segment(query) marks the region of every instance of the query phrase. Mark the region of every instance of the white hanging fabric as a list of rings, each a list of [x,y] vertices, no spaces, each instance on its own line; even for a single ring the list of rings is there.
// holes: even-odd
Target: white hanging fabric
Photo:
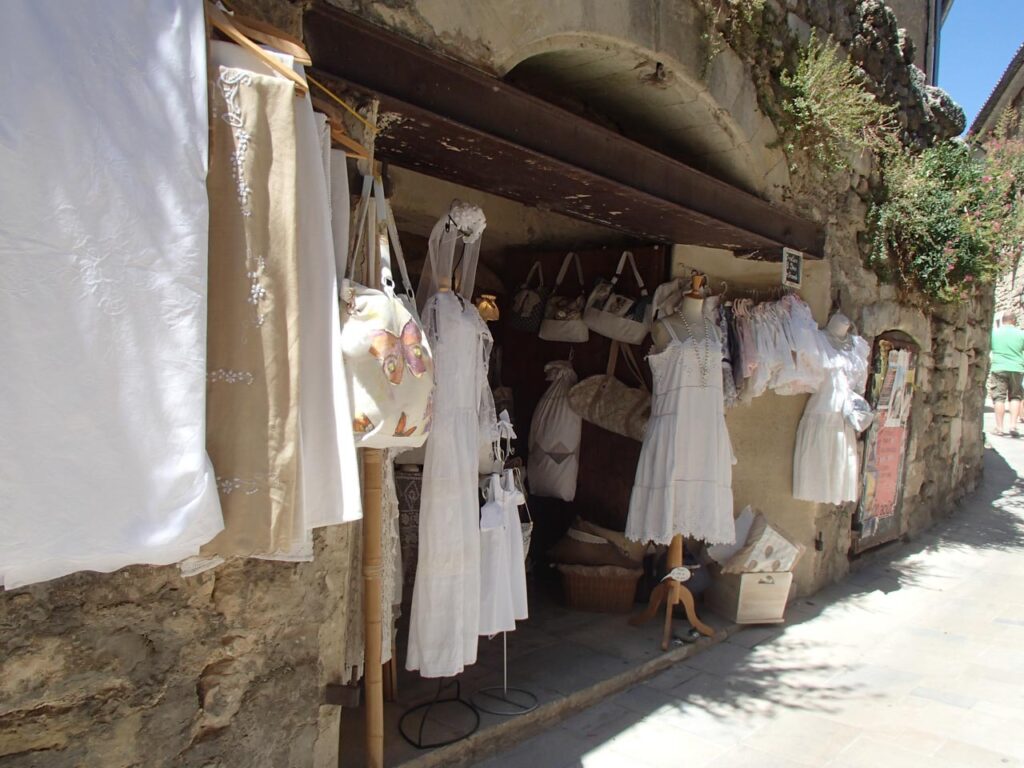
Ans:
[[[480,535],[477,490],[481,441],[494,441],[496,420],[487,374],[492,339],[490,331],[468,298],[479,250],[479,235],[483,228],[482,214],[475,208],[477,218],[476,241],[466,243],[463,257],[461,291],[443,290],[427,298],[422,315],[434,355],[436,384],[432,433],[427,445],[420,506],[418,563],[413,593],[406,667],[426,677],[454,676],[476,661],[480,611]],[[431,276],[420,286],[445,285],[444,276],[452,274],[455,240],[467,237],[450,225],[447,213],[433,229],[427,250]]]
[[[66,2],[59,0],[12,0],[4,3],[0,40],[0,95],[8,106],[0,120],[0,313],[4,370],[0,380],[0,501],[5,526],[0,541],[0,584],[12,588],[81,570],[112,571],[133,563],[169,564],[194,554],[223,527],[214,476],[204,449],[205,424],[208,201],[206,187],[208,143],[206,41],[201,0],[170,3]],[[33,77],[13,76],[32,62]]]
[[[570,361],[555,361],[545,364],[546,379],[552,383],[541,397],[532,417],[529,439],[528,476],[531,494],[572,501],[576,493],[582,425],[582,419],[569,404],[569,391],[579,381]]]

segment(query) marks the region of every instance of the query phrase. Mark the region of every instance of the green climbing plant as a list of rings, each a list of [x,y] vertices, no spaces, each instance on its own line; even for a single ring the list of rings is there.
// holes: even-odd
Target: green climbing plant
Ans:
[[[826,168],[837,170],[848,168],[850,155],[858,151],[885,152],[893,149],[896,143],[892,107],[881,103],[864,85],[860,71],[831,39],[824,42],[813,36],[801,52],[794,69],[781,72],[780,82],[787,92],[782,103],[784,144],[790,155],[797,147],[806,151]]]

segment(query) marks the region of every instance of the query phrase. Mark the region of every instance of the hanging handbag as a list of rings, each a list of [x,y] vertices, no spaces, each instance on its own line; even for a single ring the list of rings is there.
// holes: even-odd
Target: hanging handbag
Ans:
[[[589,377],[572,387],[569,393],[569,404],[583,419],[611,432],[642,441],[651,410],[651,397],[647,389],[638,365],[630,349],[613,340],[606,373]],[[614,377],[616,362],[620,349],[627,366],[641,386],[632,388]]]
[[[366,176],[364,180],[362,194],[356,215],[356,230],[350,268],[347,262],[342,289],[342,348],[352,407],[353,429],[357,446],[375,448],[414,448],[422,445],[427,438],[431,425],[434,376],[431,350],[416,309],[415,297],[408,277],[395,223],[380,180]],[[379,267],[382,288],[378,290],[358,283],[350,273],[365,244],[368,271]],[[403,293],[396,293],[391,268],[391,249],[392,245],[405,289]]]
[[[652,304],[632,253],[624,250],[615,273],[611,281],[601,280],[588,297],[583,319],[587,326],[596,333],[627,344],[640,344],[651,330],[652,314]],[[640,290],[640,298],[633,298],[614,292],[627,261],[630,265],[637,285]]]
[[[539,337],[545,340],[581,343],[589,340],[589,330],[582,318],[585,301],[585,286],[581,263],[577,254],[570,252],[563,261],[553,289],[552,295],[548,298],[539,331]],[[557,295],[570,264],[574,259],[579,285],[579,294],[573,297]]]
[[[543,319],[547,297],[541,263],[538,261],[533,264],[524,281],[513,297],[511,309],[508,319],[509,326],[517,330],[534,333],[538,332]],[[530,286],[536,273],[538,282],[536,287]]]

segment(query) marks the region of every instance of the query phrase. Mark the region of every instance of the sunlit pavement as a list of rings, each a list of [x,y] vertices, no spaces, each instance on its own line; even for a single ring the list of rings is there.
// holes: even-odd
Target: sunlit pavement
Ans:
[[[794,766],[972,768],[1024,765],[1024,482],[1024,438],[990,437],[982,486],[952,518],[910,543],[876,556],[844,582],[788,607],[787,625],[751,628],[481,764],[488,767],[584,767],[775,768]]]

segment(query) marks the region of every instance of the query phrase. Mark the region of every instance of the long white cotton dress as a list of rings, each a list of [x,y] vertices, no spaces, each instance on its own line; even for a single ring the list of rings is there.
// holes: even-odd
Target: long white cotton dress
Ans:
[[[487,369],[492,337],[474,305],[451,291],[434,294],[425,304],[422,315],[434,355],[436,381],[431,435],[427,444],[420,505],[418,566],[414,585],[406,666],[426,677],[450,677],[476,661],[480,616],[480,540],[478,490],[478,473],[481,439],[489,440],[495,419],[487,380]]]
[[[524,549],[518,507],[525,502],[525,497],[516,486],[513,471],[509,469],[490,477],[489,502],[501,507],[501,525],[481,530],[480,636],[490,636],[515,629],[515,622],[527,619],[528,615]]]
[[[735,461],[724,417],[721,365],[721,341],[713,327],[709,347],[692,339],[679,340],[670,324],[665,324],[672,339],[664,350],[647,358],[653,373],[652,413],[646,429],[631,496],[625,534],[630,540],[668,544],[676,534],[703,540],[709,544],[732,543],[735,537],[731,483],[732,465]],[[700,360],[704,359],[706,348],[711,351],[706,377],[702,380]]]
[[[866,384],[870,344],[860,336],[852,336],[840,346],[834,346],[826,365],[825,378],[820,388],[808,401],[799,426],[794,454],[793,494],[795,498],[823,503],[838,504],[859,499],[860,479],[857,433],[844,417],[844,410],[852,394],[862,395]]]

